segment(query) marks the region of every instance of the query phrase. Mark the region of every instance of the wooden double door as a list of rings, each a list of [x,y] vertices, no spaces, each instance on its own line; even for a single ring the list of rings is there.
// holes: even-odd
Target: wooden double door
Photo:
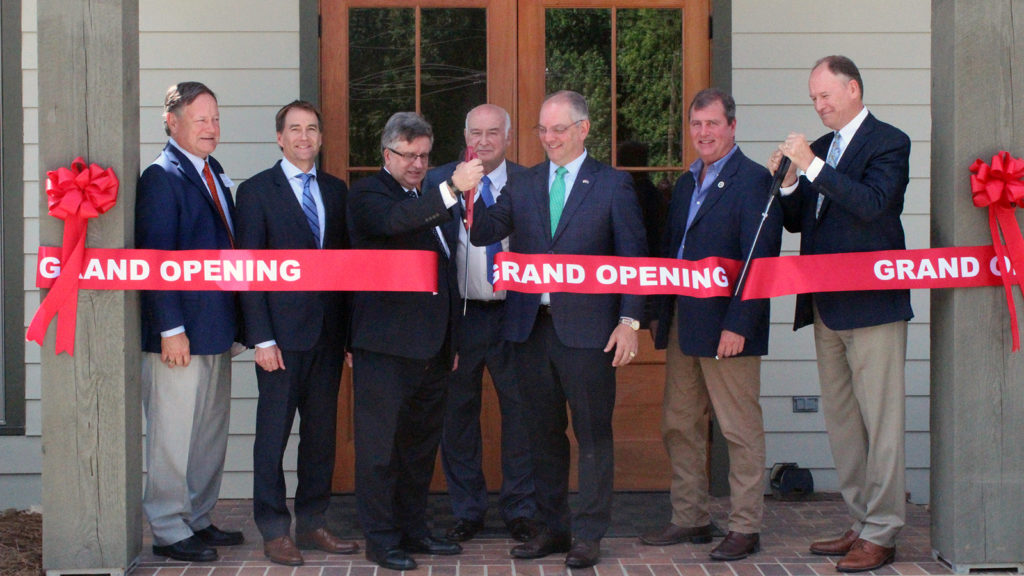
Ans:
[[[533,130],[545,94],[562,89],[574,89],[588,98],[592,127],[586,144],[590,155],[630,172],[657,194],[661,202],[652,204],[649,226],[655,226],[674,180],[695,156],[685,137],[685,106],[696,92],[708,86],[710,71],[709,0],[390,0],[321,0],[321,99],[324,122],[323,168],[351,182],[380,169],[380,132],[389,115],[400,110],[417,110],[431,122],[436,136],[430,164],[441,165],[457,158],[464,145],[462,133],[466,111],[485,101],[504,107],[511,115],[514,135],[508,158],[528,166],[545,158]],[[617,398],[614,421],[617,490],[660,490],[668,487],[668,461],[659,435],[665,356],[653,348],[649,331],[643,330],[638,360],[618,372]],[[354,488],[354,461],[351,375],[346,369],[339,402],[338,446],[333,491],[350,493]],[[490,490],[500,487],[500,415],[490,378],[485,374],[483,410],[484,468]],[[437,466],[432,489],[444,490],[443,474]]]

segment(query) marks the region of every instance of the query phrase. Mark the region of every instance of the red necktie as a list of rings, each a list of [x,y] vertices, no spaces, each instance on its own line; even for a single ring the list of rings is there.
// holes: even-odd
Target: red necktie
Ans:
[[[204,162],[203,175],[213,200],[213,202],[228,234],[231,247],[234,248],[233,236],[222,205],[217,190],[208,162]]]

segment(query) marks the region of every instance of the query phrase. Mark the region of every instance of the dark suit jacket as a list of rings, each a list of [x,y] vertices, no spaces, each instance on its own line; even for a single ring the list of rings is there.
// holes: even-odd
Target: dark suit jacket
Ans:
[[[510,235],[510,251],[525,254],[567,254],[642,257],[648,254],[641,212],[630,176],[588,156],[582,164],[553,237],[550,228],[549,187],[549,163],[545,161],[520,174],[510,174],[509,183],[495,205],[488,210],[479,198],[474,205],[474,221],[471,238],[475,245],[485,245]],[[642,318],[644,296],[612,294],[582,294],[558,292],[550,294],[554,325],[560,341],[566,346],[578,348],[604,348],[620,317]],[[503,328],[505,339],[521,343],[526,341],[532,330],[540,304],[540,295],[509,291],[507,296],[505,322]]]
[[[347,330],[346,293],[333,291],[302,292],[292,291],[259,292],[249,291],[240,294],[246,330],[246,344],[250,346],[275,339],[280,349],[288,351],[308,351],[320,340],[342,354]],[[256,175],[241,184],[237,192],[236,246],[241,249],[319,249],[299,202],[278,161],[275,166]],[[348,189],[344,182],[319,169],[316,178],[324,204],[325,222],[323,249],[344,249],[349,247],[345,208]]]
[[[796,191],[782,199],[786,230],[801,233],[801,254],[820,254],[905,249],[905,236],[900,218],[909,177],[910,140],[905,133],[869,114],[845,149],[836,169],[825,165],[813,183],[801,177]],[[826,326],[833,330],[843,330],[878,325],[913,318],[909,290],[856,291],[803,294],[797,296],[794,330],[813,323],[812,297]],[[811,147],[817,157],[826,158],[834,133],[828,133],[814,142]],[[825,195],[819,218],[815,216],[818,192]]]
[[[754,162],[737,150],[724,166],[699,209],[686,237],[683,259],[693,261],[715,256],[743,261],[749,254],[769,196],[770,174],[765,168]],[[763,355],[768,352],[769,320],[769,299],[743,301],[740,297],[699,298],[679,296],[666,298],[660,312],[655,344],[659,348],[666,347],[674,309],[678,309],[679,346],[683,353],[692,356],[712,357],[716,355],[722,330],[729,330],[743,336],[745,340],[742,356]],[[691,172],[687,171],[676,182],[669,208],[668,227],[668,242],[661,256],[674,259],[682,240],[696,183]],[[754,259],[779,255],[782,227],[782,212],[774,202],[753,252]]]
[[[142,174],[138,183],[136,203],[135,240],[137,248],[167,250],[231,249],[229,233],[219,215],[203,178],[184,154],[168,143],[161,154]],[[142,349],[147,352],[161,352],[161,332],[183,325],[190,342],[190,354],[204,355],[219,354],[228,350],[236,336],[236,294],[232,292],[206,291],[141,291],[142,329]],[[215,179],[220,180],[224,170],[212,156],[208,160]],[[229,214],[234,222],[235,214],[230,189],[225,188]]]
[[[452,345],[459,299],[454,262],[449,262],[437,242],[433,228],[450,220],[452,216],[445,207],[436,187],[424,190],[420,199],[410,198],[395,179],[385,170],[353,184],[348,203],[348,224],[352,249],[422,250],[438,252],[438,285],[436,293],[418,292],[358,292],[353,295],[351,334],[351,347],[379,353],[415,359],[430,359],[441,352],[453,358],[454,352]],[[446,237],[450,250],[454,251],[452,240]]]

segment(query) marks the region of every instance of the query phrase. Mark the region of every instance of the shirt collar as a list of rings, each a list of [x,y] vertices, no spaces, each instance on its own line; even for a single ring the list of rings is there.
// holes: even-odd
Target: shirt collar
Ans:
[[[305,173],[293,164],[286,158],[282,158],[281,163],[281,167],[286,177],[289,181],[301,174]],[[316,167],[315,164],[308,173],[316,177]]]
[[[173,138],[169,138],[169,143],[186,156],[196,169],[199,174],[202,175],[203,169],[207,161],[207,158],[201,158],[187,151],[178,144]],[[212,174],[212,167],[211,172]]]
[[[853,137],[868,115],[868,110],[865,105],[860,111],[850,122],[838,131],[842,139],[842,146],[845,150],[845,146],[851,142]]]
[[[575,159],[563,166],[567,169],[567,174],[572,174],[574,179],[577,172],[578,172],[582,164],[589,154],[585,149],[582,154]],[[554,163],[549,161],[549,180],[553,178],[559,166]]]
[[[733,147],[721,158],[710,165],[705,176],[705,180],[712,180],[716,178],[724,165],[728,162],[738,149],[738,145],[734,143]],[[700,175],[704,166],[703,159],[697,158],[691,165],[689,169],[693,176],[695,182],[700,183]]]

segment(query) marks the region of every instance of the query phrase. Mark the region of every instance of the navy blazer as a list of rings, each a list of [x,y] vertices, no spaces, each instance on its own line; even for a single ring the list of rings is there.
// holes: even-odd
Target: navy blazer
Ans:
[[[782,228],[782,213],[777,203],[773,203],[755,247],[753,241],[769,198],[770,173],[762,166],[749,159],[738,148],[731,158],[726,162],[694,219],[687,234],[683,260],[695,261],[714,256],[744,261],[753,246],[753,258],[779,256]],[[745,341],[741,356],[763,355],[768,353],[770,308],[768,299],[744,300],[739,296],[729,297],[701,298],[680,296],[665,298],[660,312],[655,344],[658,348],[666,347],[674,309],[678,309],[679,347],[684,354],[692,356],[715,357],[723,329],[743,335]],[[668,238],[663,257],[675,259],[685,230],[696,182],[691,172],[687,171],[676,182],[669,207]]]
[[[909,174],[910,139],[906,134],[869,114],[845,149],[837,167],[824,166],[813,183],[801,175],[797,190],[782,199],[785,229],[801,233],[801,254],[823,254],[905,249],[905,238],[901,220]],[[879,325],[913,318],[909,290],[855,291],[802,294],[797,296],[794,330],[813,323],[812,297],[825,325],[832,330],[844,330]],[[826,158],[834,135],[831,131],[814,142],[810,147],[817,157]],[[825,195],[819,216],[815,216],[818,193]]]
[[[351,347],[407,358],[426,360],[442,353],[453,359],[457,312],[461,311],[454,262],[450,262],[437,242],[433,227],[447,223],[452,217],[450,211],[446,209],[436,186],[425,190],[419,199],[411,198],[388,172],[382,170],[376,174],[362,179],[353,185],[348,202],[348,225],[352,248],[361,249],[434,251],[438,253],[438,284],[436,293],[371,291],[357,292],[353,295],[351,331]],[[445,237],[454,259],[454,243]]]
[[[343,352],[347,330],[346,293],[335,291],[275,291],[271,292],[250,291],[239,293],[245,324],[246,344],[250,346],[273,339],[283,351],[308,351],[321,340],[339,354]],[[237,194],[236,245],[239,249],[319,249],[301,206],[278,161],[273,167],[257,174],[240,185]],[[323,250],[347,249],[349,245],[345,209],[348,188],[343,181],[319,169],[316,178],[324,206],[325,225],[323,233]]]
[[[588,156],[580,168],[553,237],[550,228],[549,187],[549,162],[545,161],[520,174],[510,173],[508,185],[493,207],[487,208],[479,198],[474,204],[474,220],[471,237],[474,245],[486,245],[510,235],[510,251],[525,254],[567,254],[642,257],[647,255],[647,245],[640,207],[629,175]],[[603,349],[620,316],[641,319],[645,297],[634,295],[551,292],[552,315],[556,332],[563,345],[576,348]],[[508,291],[503,335],[506,340],[525,343],[531,332],[540,307],[540,294]]]
[[[158,158],[146,168],[139,179],[136,198],[135,246],[142,249],[173,250],[231,249],[229,233],[218,212],[204,180],[187,157],[168,142]],[[140,296],[142,317],[142,350],[148,352],[161,353],[161,332],[183,325],[190,344],[190,353],[198,355],[220,354],[228,350],[236,337],[236,293],[223,291],[142,291]],[[224,189],[230,216],[234,222],[235,213],[230,189],[223,185],[221,165],[211,156],[208,160],[215,179],[219,180]]]

